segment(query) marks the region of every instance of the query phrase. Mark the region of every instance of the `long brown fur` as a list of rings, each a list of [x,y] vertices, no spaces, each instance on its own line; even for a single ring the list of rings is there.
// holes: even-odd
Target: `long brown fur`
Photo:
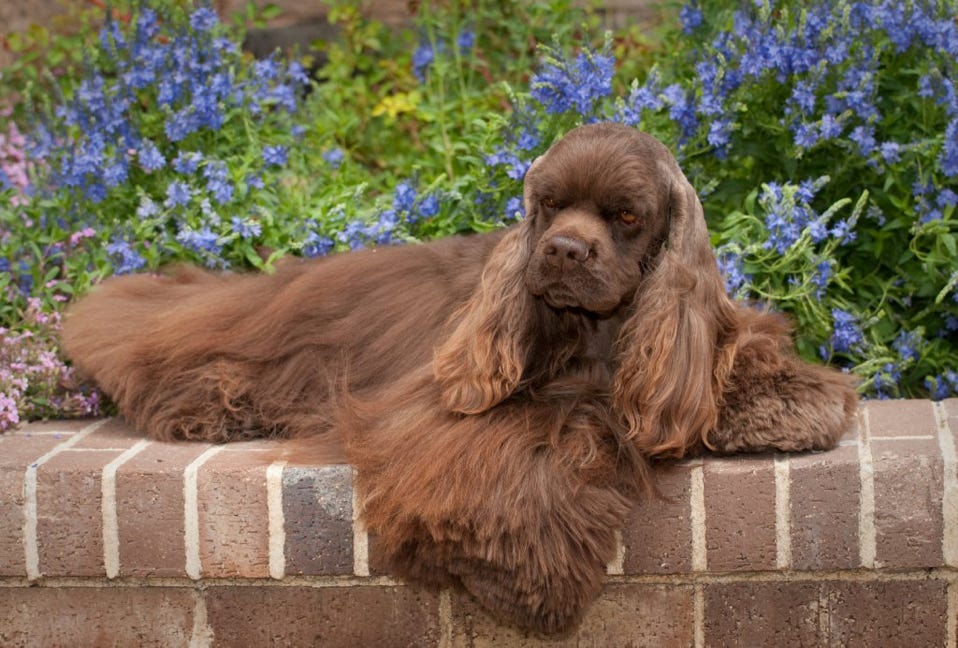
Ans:
[[[733,303],[724,292],[697,195],[661,142],[622,125],[599,124],[575,128],[532,166],[525,180],[526,219],[505,231],[414,246],[384,248],[283,265],[273,274],[219,275],[181,266],[164,275],[111,278],[68,309],[63,336],[65,348],[79,370],[99,383],[132,422],[153,438],[226,441],[257,436],[314,436],[316,444],[342,444],[356,471],[363,517],[396,571],[411,579],[436,585],[460,584],[501,619],[545,633],[561,631],[575,623],[598,591],[631,499],[649,487],[648,457],[679,457],[706,449],[722,452],[823,449],[832,446],[850,423],[857,400],[850,380],[839,372],[806,364],[795,355],[789,326],[781,317]]]

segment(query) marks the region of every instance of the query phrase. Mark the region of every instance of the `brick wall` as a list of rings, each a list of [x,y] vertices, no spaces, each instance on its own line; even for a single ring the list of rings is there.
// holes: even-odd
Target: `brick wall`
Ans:
[[[576,634],[545,641],[496,624],[465,595],[404,585],[382,571],[374,543],[355,518],[350,470],[346,465],[301,465],[282,442],[255,442],[220,446],[158,443],[141,439],[120,420],[34,423],[0,438],[0,645],[263,645],[271,643],[334,646],[787,646],[791,645],[956,646],[958,628],[958,399],[936,404],[926,401],[871,402],[862,407],[858,425],[834,451],[819,454],[716,458],[678,463],[659,476],[663,499],[638,504],[622,535],[621,552],[608,568],[607,585]]]

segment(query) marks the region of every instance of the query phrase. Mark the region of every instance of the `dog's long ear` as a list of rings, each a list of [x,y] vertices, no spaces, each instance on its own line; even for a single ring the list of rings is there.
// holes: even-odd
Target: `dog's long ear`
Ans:
[[[702,207],[694,189],[672,161],[666,165],[671,179],[668,206],[668,238],[658,253],[659,259],[636,293],[633,314],[623,327],[617,342],[618,366],[613,388],[614,402],[630,429],[630,437],[642,452],[650,456],[680,457],[700,442],[707,445],[707,435],[717,424],[722,392],[730,370],[734,350],[735,306],[728,297],[710,245]]]
[[[533,300],[524,283],[524,273],[534,246],[534,228],[535,206],[530,203],[528,181],[525,189],[526,219],[506,234],[493,250],[483,270],[480,283],[471,297],[449,320],[454,327],[450,335],[437,349],[434,358],[434,374],[441,388],[442,403],[448,410],[468,414],[480,413],[496,405],[512,393],[521,380],[532,341],[535,314]]]

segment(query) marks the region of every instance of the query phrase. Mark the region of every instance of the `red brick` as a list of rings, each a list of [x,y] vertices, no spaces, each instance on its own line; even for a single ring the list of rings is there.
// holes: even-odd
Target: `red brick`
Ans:
[[[925,441],[918,440],[873,442],[871,449],[874,473],[876,548],[876,566],[889,568],[932,567],[943,565],[942,547],[943,523],[942,517],[943,467],[937,439]]]
[[[624,570],[626,574],[641,573],[687,573],[691,568],[692,540],[690,495],[692,465],[681,464],[658,470],[655,475],[655,482],[661,496],[644,500],[634,508],[623,530],[624,556]]]
[[[545,638],[499,624],[466,594],[458,594],[453,597],[453,628],[452,647],[457,648],[476,648],[506,646],[513,648],[559,648],[585,646],[627,646],[684,647],[693,645],[693,588],[689,586],[641,584],[607,584],[600,596],[587,611],[581,623],[570,635]]]
[[[934,414],[932,402],[927,400],[870,400],[865,405],[868,416],[868,427],[871,438],[876,439],[883,437],[906,436],[937,436],[937,424]]]
[[[184,505],[184,469],[208,448],[209,444],[193,443],[166,443],[154,442],[119,467],[116,474],[116,500],[119,540],[120,574],[135,576],[185,576]]]
[[[306,468],[286,467],[283,476],[283,508],[285,524],[285,557],[287,574],[351,574],[353,570],[352,491],[351,468],[343,465]]]
[[[97,450],[83,451],[67,450],[56,455],[37,469],[37,528],[40,572],[46,576],[91,576],[104,574],[101,499],[101,476],[103,467],[120,454],[116,451]]]
[[[704,620],[706,646],[756,648],[763,646],[776,647],[797,645],[802,646],[823,645],[818,641],[820,584],[815,582],[735,582],[731,583],[711,583],[704,586],[705,611]]]
[[[257,453],[221,452],[209,459],[199,470],[198,481],[199,530],[201,573],[205,577],[265,577],[269,575],[268,547],[269,539],[266,476],[268,465]]]
[[[194,595],[189,589],[169,587],[145,588],[117,587],[113,588],[83,587],[69,588],[34,587],[30,588],[0,588],[0,646],[189,646],[193,626]]]
[[[755,648],[790,646],[880,646],[884,648],[944,645],[946,599],[944,582],[939,581],[920,581],[852,582],[830,581],[713,583],[705,585],[705,637],[707,646]]]
[[[24,481],[27,467],[64,440],[53,435],[5,435],[0,437],[0,575],[25,575],[23,536],[25,519],[24,514]]]
[[[774,461],[767,455],[720,458],[706,458],[704,465],[704,483],[706,526],[707,564],[710,571],[724,571],[774,569],[776,562],[776,515]]]
[[[438,618],[438,594],[422,589],[403,586],[393,587],[353,586],[334,587],[250,586],[241,587],[217,586],[206,590],[208,620],[213,632],[213,646],[263,646],[268,645],[321,646],[325,648],[352,648],[366,646],[415,647],[437,646],[441,635]]]
[[[137,442],[145,437],[122,418],[112,418],[83,438],[73,447],[79,449],[117,449],[124,450],[132,446]]]
[[[910,581],[835,582],[825,584],[829,593],[828,608],[828,637],[832,645],[851,646],[873,646],[910,648],[917,646],[946,646],[947,585],[944,581],[932,580]]]
[[[860,566],[859,540],[860,472],[857,447],[843,446],[824,453],[813,453],[789,456],[791,553],[793,568],[806,570],[827,569],[851,569]]]

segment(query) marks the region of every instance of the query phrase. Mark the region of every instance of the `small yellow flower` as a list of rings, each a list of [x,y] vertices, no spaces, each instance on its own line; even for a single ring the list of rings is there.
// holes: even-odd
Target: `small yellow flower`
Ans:
[[[389,119],[394,119],[400,114],[414,112],[418,107],[421,97],[419,91],[415,90],[407,93],[396,93],[385,97],[372,109],[372,116],[387,115]]]

